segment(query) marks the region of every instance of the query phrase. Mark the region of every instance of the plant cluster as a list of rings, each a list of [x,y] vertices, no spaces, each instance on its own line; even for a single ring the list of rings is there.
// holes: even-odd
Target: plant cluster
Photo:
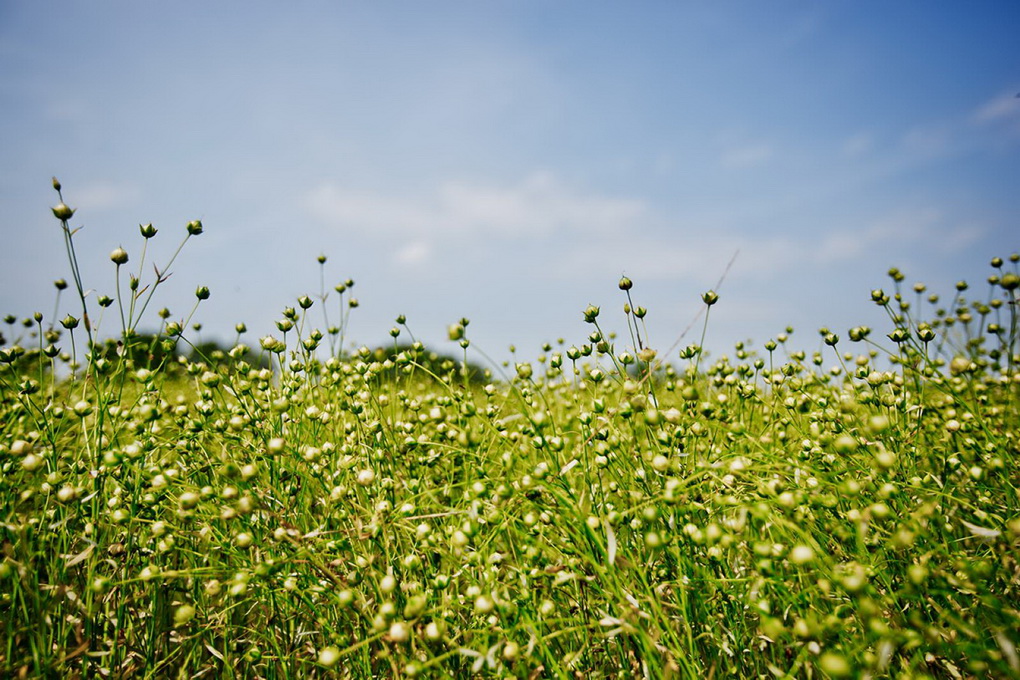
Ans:
[[[464,359],[440,358],[414,339],[404,317],[392,328],[393,350],[344,349],[353,281],[341,282],[332,323],[324,284],[317,296],[301,296],[254,351],[239,339],[229,352],[183,359],[171,351],[187,340],[190,317],[176,322],[164,311],[159,333],[143,337],[135,329],[169,263],[144,285],[141,265],[121,289],[128,252],[113,250],[118,295],[91,301],[77,273],[70,209],[62,202],[52,210],[63,228],[81,314],[50,325],[38,314],[0,344],[0,674],[16,677],[478,677],[569,678],[877,677],[916,678],[1020,677],[1020,516],[1017,255],[994,261],[986,299],[969,302],[962,281],[948,306],[891,269],[892,293],[876,289],[871,298],[888,311],[892,329],[881,341],[866,326],[849,329],[847,341],[823,328],[814,352],[791,349],[790,329],[757,349],[738,343],[732,357],[708,358],[698,343],[662,352],[649,346],[645,310],[631,300],[633,282],[624,277],[626,342],[601,329],[599,307],[589,306],[580,317],[592,327],[584,343],[547,343],[537,361],[514,363],[502,380],[469,364],[466,318],[449,329]],[[112,353],[96,331],[102,311],[116,304],[121,327]],[[703,296],[705,320],[720,297],[711,290]],[[322,310],[325,333],[312,327],[314,307]],[[203,232],[193,221],[183,241]],[[144,243],[157,232],[143,224]]]

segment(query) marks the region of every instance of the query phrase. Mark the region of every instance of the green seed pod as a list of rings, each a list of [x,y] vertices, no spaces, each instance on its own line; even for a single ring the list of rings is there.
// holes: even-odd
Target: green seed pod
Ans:
[[[24,457],[21,464],[24,469],[29,472],[33,472],[42,468],[45,464],[43,458],[33,453],[30,453]]]
[[[71,208],[62,202],[57,205],[52,207],[52,211],[55,217],[60,220],[65,222],[73,216],[75,210]]]
[[[110,260],[119,266],[128,262],[129,258],[128,253],[123,248],[119,247],[110,252]]]
[[[1007,273],[1000,278],[999,285],[1004,289],[1008,291],[1013,291],[1020,287],[1020,276],[1014,273]]]
[[[844,656],[831,652],[825,652],[818,658],[818,667],[827,675],[834,678],[848,677],[853,673],[853,669]]]
[[[196,612],[195,607],[189,604],[183,604],[176,609],[174,615],[174,624],[179,627],[184,625],[190,621],[194,617]]]
[[[331,668],[339,662],[340,658],[340,650],[336,647],[330,646],[321,650],[318,655],[318,663],[324,667]]]
[[[799,544],[790,550],[787,556],[788,561],[792,564],[797,565],[804,565],[809,563],[814,559],[815,555],[814,551],[810,546],[803,544]]]
[[[405,642],[410,638],[411,630],[410,626],[405,621],[397,621],[392,623],[389,630],[389,637],[391,641],[399,643]]]

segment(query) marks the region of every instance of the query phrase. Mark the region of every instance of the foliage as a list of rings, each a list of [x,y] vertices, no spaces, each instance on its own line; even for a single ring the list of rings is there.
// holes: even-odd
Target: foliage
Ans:
[[[967,302],[964,284],[945,309],[934,296],[911,304],[894,269],[892,295],[876,289],[872,299],[888,310],[893,329],[881,343],[863,326],[848,331],[857,352],[826,328],[812,353],[790,348],[789,331],[757,350],[740,344],[731,358],[708,359],[696,343],[681,350],[679,368],[645,345],[645,311],[633,305],[627,280],[627,347],[600,328],[598,307],[582,312],[593,331],[579,346],[546,346],[541,361],[515,364],[512,377],[498,382],[451,359],[422,359],[427,350],[413,343],[388,351],[342,350],[353,282],[340,284],[340,322],[323,333],[305,327],[316,300],[304,296],[258,344],[272,367],[258,365],[240,340],[221,362],[206,351],[180,363],[114,361],[93,336],[79,365],[75,352],[50,352],[67,370],[27,370],[17,340],[0,349],[1,674],[33,676],[384,677],[1018,677],[1020,545],[1016,264],[997,261],[985,302]],[[187,322],[164,319],[159,342],[186,339]],[[70,208],[57,209],[74,265]],[[467,351],[466,319],[450,335]],[[122,340],[138,318],[124,313]],[[719,296],[705,293],[705,320]],[[917,314],[924,303],[935,309],[928,322]],[[402,317],[390,335],[410,333]],[[74,340],[74,325],[53,341]]]
[[[376,364],[381,364],[384,370],[375,375],[381,380],[398,381],[406,374],[401,370],[403,366],[412,365],[420,378],[433,380],[439,382],[463,382],[465,378],[468,384],[479,386],[487,384],[491,379],[491,372],[472,362],[459,360],[453,357],[430,350],[420,343],[396,344],[392,347],[378,347],[371,352],[371,360]]]

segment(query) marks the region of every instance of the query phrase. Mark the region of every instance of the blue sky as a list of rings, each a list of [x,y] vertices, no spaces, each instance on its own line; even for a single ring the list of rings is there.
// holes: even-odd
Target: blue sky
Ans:
[[[760,344],[793,324],[795,346],[814,350],[819,326],[885,325],[868,297],[892,265],[947,296],[957,279],[984,280],[989,258],[1020,250],[1020,5],[1015,2],[393,2],[5,2],[0,12],[0,314],[53,313],[54,279],[68,275],[49,177],[59,176],[74,217],[85,283],[97,293],[115,294],[110,250],[121,245],[138,261],[138,224],[151,222],[160,230],[148,253],[161,262],[176,248],[187,220],[202,219],[206,233],[190,242],[152,303],[183,319],[193,306],[195,286],[208,285],[213,295],[197,312],[203,339],[231,340],[236,321],[248,323],[252,345],[300,295],[319,292],[318,254],[327,254],[327,287],[351,276],[361,305],[351,317],[350,335],[361,344],[380,345],[400,313],[417,336],[447,350],[446,325],[469,317],[469,337],[488,354],[505,359],[510,342],[527,358],[558,337],[580,344],[590,330],[580,318],[586,304],[601,305],[607,328],[623,329],[621,273],[633,278],[635,302],[648,308],[647,326],[653,346],[668,349],[699,310],[701,292],[715,286],[736,253],[712,312],[707,344],[718,354],[746,338]],[[66,295],[59,314],[75,311]]]

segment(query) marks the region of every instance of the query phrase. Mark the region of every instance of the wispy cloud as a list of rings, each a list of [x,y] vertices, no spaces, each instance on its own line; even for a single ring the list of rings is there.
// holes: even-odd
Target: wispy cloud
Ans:
[[[864,156],[874,148],[875,144],[874,136],[869,132],[860,132],[849,137],[844,140],[841,149],[845,156],[853,158]]]
[[[558,261],[555,271],[561,279],[574,279],[589,276],[593,273],[617,272],[645,280],[690,281],[703,286],[712,286],[725,271],[732,259],[735,263],[730,275],[741,277],[768,278],[780,272],[796,258],[797,252],[787,237],[780,235],[751,236],[732,233],[696,233],[692,231],[665,238],[651,234],[613,235],[596,240],[588,240],[573,248]]]
[[[1002,131],[1014,140],[1020,139],[1020,98],[1015,91],[1012,89],[986,101],[973,112],[970,120],[976,125],[994,130]]]
[[[764,142],[759,142],[732,148],[722,154],[719,162],[722,167],[730,169],[744,169],[759,166],[770,160],[774,154],[773,146]]]
[[[984,228],[972,221],[961,221],[937,206],[930,205],[900,208],[871,220],[858,230],[839,230],[828,233],[813,248],[817,262],[824,264],[836,264],[870,256],[888,257],[898,252],[921,252],[947,255],[972,244],[984,235]]]
[[[902,159],[908,163],[937,161],[963,153],[1000,147],[1004,134],[1014,139],[1020,139],[1020,99],[1013,90],[1008,90],[986,100],[973,108],[969,114],[960,114],[938,121],[930,121],[918,124],[906,130],[900,138],[899,149]]]
[[[901,148],[910,158],[918,160],[927,160],[943,157],[951,152],[954,138],[958,136],[952,125],[942,124],[921,124],[908,129],[901,138],[900,143]]]
[[[626,228],[643,219],[648,209],[641,199],[611,197],[577,190],[550,173],[536,172],[514,185],[499,185],[452,181],[442,183],[429,194],[415,197],[390,193],[347,190],[329,183],[320,186],[305,197],[305,208],[313,218],[333,228],[362,230],[386,237],[415,236],[426,234],[433,237],[474,236],[513,238],[570,233],[606,232]]]
[[[977,108],[972,115],[972,121],[979,123],[989,123],[1006,119],[1020,119],[1020,97],[1011,92],[1001,94],[990,99]]]
[[[422,241],[413,241],[396,251],[393,256],[394,263],[407,266],[412,266],[426,264],[431,259],[432,253],[432,248],[429,243]]]
[[[74,201],[76,208],[90,210],[103,210],[124,207],[133,203],[138,200],[140,193],[136,186],[124,182],[104,181],[95,181],[75,188]]]
[[[902,253],[923,253],[943,257],[971,245],[985,234],[981,225],[972,221],[961,221],[936,206],[899,208],[865,222],[861,228],[819,228],[796,238],[787,232],[763,233],[744,233],[720,230],[685,230],[666,238],[647,233],[631,234],[610,234],[583,242],[561,260],[557,269],[562,278],[575,278],[591,272],[621,272],[647,279],[692,281],[705,286],[714,284],[736,256],[730,275],[735,278],[770,283],[795,268],[821,269],[848,266],[865,258],[876,257],[883,262]]]

